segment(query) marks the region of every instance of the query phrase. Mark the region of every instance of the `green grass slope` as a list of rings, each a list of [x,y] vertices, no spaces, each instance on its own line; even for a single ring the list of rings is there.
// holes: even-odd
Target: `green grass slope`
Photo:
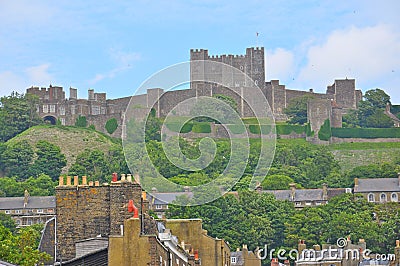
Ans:
[[[62,126],[42,125],[30,128],[8,141],[7,143],[11,143],[23,140],[26,140],[34,147],[39,140],[45,140],[59,146],[63,154],[65,154],[67,161],[67,166],[63,169],[68,169],[75,161],[77,155],[87,149],[91,150],[98,149],[106,152],[114,145],[120,145],[118,140],[110,137],[100,132],[85,128]]]

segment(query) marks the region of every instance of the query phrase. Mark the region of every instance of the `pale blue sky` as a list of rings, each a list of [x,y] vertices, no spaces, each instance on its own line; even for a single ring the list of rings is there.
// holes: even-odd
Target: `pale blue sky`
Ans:
[[[311,88],[318,92],[324,92],[327,85],[332,84],[335,78],[355,78],[357,87],[363,90],[379,87],[391,95],[393,103],[400,104],[400,21],[399,17],[400,1],[276,1],[258,0],[236,1],[229,0],[215,1],[194,1],[186,0],[146,1],[60,1],[0,0],[0,95],[8,95],[13,89],[22,92],[32,85],[40,86],[59,85],[67,89],[71,86],[78,88],[80,97],[87,97],[87,89],[92,88],[99,92],[106,92],[109,98],[132,95],[143,81],[156,72],[170,65],[189,60],[189,49],[194,48],[207,48],[210,54],[244,54],[246,47],[258,45],[266,48],[267,80],[278,79],[289,88],[307,90]],[[259,32],[258,41],[255,32]]]

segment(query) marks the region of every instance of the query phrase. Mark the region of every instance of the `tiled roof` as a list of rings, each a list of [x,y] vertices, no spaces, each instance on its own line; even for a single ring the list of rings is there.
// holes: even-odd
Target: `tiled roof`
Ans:
[[[400,187],[399,178],[362,178],[358,179],[358,185],[355,185],[354,190],[355,193],[360,192],[400,192]]]
[[[296,189],[295,192],[294,201],[324,201],[323,196],[323,189]],[[264,190],[261,192],[265,193],[269,193],[273,194],[276,198],[278,200],[287,200],[292,201],[291,196],[291,190]],[[329,199],[340,194],[345,193],[345,189],[329,188],[327,190],[327,198]]]
[[[155,200],[151,203],[154,204],[158,204],[162,205],[164,204],[168,204],[174,201],[178,197],[184,195],[188,196],[189,198],[193,197],[193,193],[191,192],[173,192],[169,193],[157,192],[156,193],[152,193],[150,196],[151,200],[149,201]]]
[[[35,209],[54,208],[56,207],[56,203],[55,198],[54,196],[30,196],[28,202],[27,206],[25,206],[26,209]],[[22,209],[24,208],[24,197],[1,197],[0,200],[0,210],[5,210]]]
[[[231,263],[232,266],[240,266],[244,265],[244,263],[242,251],[238,251],[234,252],[231,252],[231,258],[234,257],[236,258],[236,263]]]

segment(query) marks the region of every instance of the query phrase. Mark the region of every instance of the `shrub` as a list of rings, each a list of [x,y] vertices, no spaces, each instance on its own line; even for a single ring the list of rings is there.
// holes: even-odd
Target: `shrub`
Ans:
[[[105,127],[106,131],[110,134],[113,134],[118,127],[118,122],[116,118],[112,118],[110,119],[106,122]]]
[[[85,116],[83,116],[79,115],[77,119],[76,118],[75,126],[80,127],[85,127],[83,128],[87,127],[87,121]]]
[[[330,124],[330,120],[328,119],[326,119],[320,129],[318,133],[318,137],[320,140],[327,141],[331,138],[332,134]]]
[[[288,135],[294,132],[298,134],[304,133],[306,129],[306,127],[302,125],[297,125],[279,124],[281,125],[276,125],[276,130],[277,134],[284,135]]]
[[[180,128],[180,124],[178,123],[165,123],[166,127],[170,130],[174,132],[187,133],[191,131],[192,131],[193,123],[189,122],[183,125],[181,129]]]

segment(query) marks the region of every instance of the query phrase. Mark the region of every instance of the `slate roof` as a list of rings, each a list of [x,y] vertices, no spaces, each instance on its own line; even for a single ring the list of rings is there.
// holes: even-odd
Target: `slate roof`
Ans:
[[[150,197],[152,202],[153,198],[155,200],[151,203],[153,204],[162,205],[168,204],[174,201],[178,197],[183,195],[187,195],[190,198],[194,197],[192,192],[157,192],[155,193],[151,193]]]
[[[27,206],[24,208],[29,209],[36,209],[55,208],[56,206],[56,201],[54,196],[30,196],[28,202]],[[4,210],[23,209],[24,207],[24,197],[0,197],[0,210]]]
[[[323,196],[323,189],[297,189],[296,188],[295,193],[294,201],[324,201]],[[291,196],[291,190],[264,190],[261,192],[266,193],[271,193],[275,196],[277,200],[287,200],[292,201]],[[340,194],[345,193],[345,189],[328,188],[327,191],[327,199],[329,199]]]
[[[17,266],[17,265],[9,263],[2,261],[0,261],[0,266]]]
[[[355,193],[360,192],[400,192],[400,179],[398,178],[362,178],[358,179],[358,185],[355,185],[354,190]]]
[[[231,258],[234,257],[236,258],[236,263],[231,263],[232,266],[240,266],[244,265],[244,263],[242,251],[238,251],[234,252],[229,253],[231,254]]]

